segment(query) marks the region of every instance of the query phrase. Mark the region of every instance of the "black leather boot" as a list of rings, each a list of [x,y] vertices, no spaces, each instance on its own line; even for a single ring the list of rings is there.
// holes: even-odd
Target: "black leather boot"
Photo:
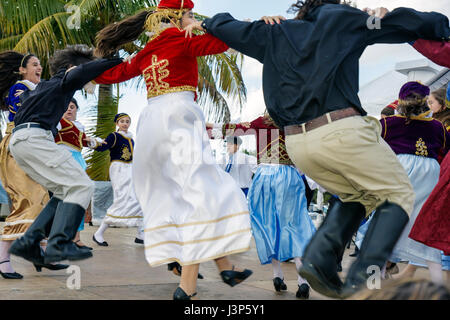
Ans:
[[[72,241],[76,234],[78,228],[81,222],[84,217],[85,211],[82,207],[77,204],[62,202],[58,206],[50,233],[47,248],[45,254],[45,264],[65,260],[82,260],[92,257],[91,251],[87,249],[80,249]]]
[[[330,297],[339,298],[343,284],[337,273],[338,268],[338,264],[347,244],[365,216],[365,207],[359,203],[344,203],[338,200],[333,204],[320,228],[318,229],[305,251],[302,258],[303,265],[299,271],[300,276],[307,280],[311,287],[316,291],[322,294]]]
[[[344,288],[342,292],[342,298],[347,298],[365,285],[370,274],[366,273],[369,266],[378,266],[381,270],[386,262],[389,258],[397,242],[409,220],[409,216],[399,205],[385,201],[385,203],[378,207],[376,211],[362,243],[358,257],[351,267],[348,273]]]
[[[52,197],[44,208],[23,236],[15,241],[14,242],[8,252],[13,255],[19,256],[35,264],[41,265],[44,263],[44,259],[40,245],[40,241],[47,237],[50,231],[58,205],[63,202],[56,198]]]

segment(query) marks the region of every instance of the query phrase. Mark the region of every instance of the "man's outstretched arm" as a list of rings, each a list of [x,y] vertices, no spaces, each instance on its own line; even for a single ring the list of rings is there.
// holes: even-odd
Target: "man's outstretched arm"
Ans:
[[[381,21],[380,25],[372,28],[368,28],[366,40],[368,45],[379,43],[399,43],[415,41],[418,39],[422,39],[446,41],[450,40],[450,32],[449,21],[446,16],[436,12],[421,12],[408,8],[397,8],[391,12],[387,13]]]
[[[270,26],[263,21],[247,22],[235,20],[229,13],[220,13],[211,18],[205,19],[202,24],[203,29],[224,42],[230,47],[246,55],[263,62],[267,43],[269,35],[269,31]]]

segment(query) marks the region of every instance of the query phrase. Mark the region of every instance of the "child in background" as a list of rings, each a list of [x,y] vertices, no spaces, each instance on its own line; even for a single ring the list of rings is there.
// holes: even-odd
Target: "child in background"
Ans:
[[[57,126],[58,134],[55,138],[55,143],[70,151],[74,159],[79,163],[83,170],[87,170],[87,165],[82,155],[81,151],[83,147],[95,148],[100,144],[94,139],[86,137],[84,126],[80,122],[76,121],[79,107],[77,102],[73,97],[67,110]],[[87,248],[91,250],[93,249],[86,246],[81,242],[80,233],[84,228],[84,219],[83,219],[74,239],[75,244],[80,248]]]
[[[131,118],[126,113],[120,113],[115,116],[114,120],[119,130],[110,134],[105,140],[103,145],[97,147],[95,151],[110,151],[111,161],[109,172],[114,195],[114,203],[108,208],[107,213],[97,231],[93,236],[94,242],[101,246],[108,246],[108,243],[104,240],[103,235],[107,228],[112,225],[126,227],[138,227],[138,233],[135,239],[135,243],[143,244],[144,237],[142,228],[143,220],[143,214],[139,203],[136,197],[132,180],[132,167],[134,144],[133,135],[128,130],[131,123]]]

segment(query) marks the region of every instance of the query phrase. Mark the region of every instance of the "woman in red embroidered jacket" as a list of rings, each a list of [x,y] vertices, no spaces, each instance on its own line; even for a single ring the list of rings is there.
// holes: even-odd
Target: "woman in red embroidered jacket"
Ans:
[[[192,11],[194,4],[189,0],[162,0],[154,13],[146,11],[104,29],[97,36],[97,55],[105,56],[115,52],[121,45],[135,40],[146,30],[150,32],[150,41],[131,61],[123,63],[98,77],[95,82],[109,84],[125,81],[142,74],[147,84],[148,105],[141,113],[138,125],[134,158],[133,179],[137,196],[144,213],[145,237],[145,252],[148,263],[153,266],[177,262],[183,266],[180,285],[174,293],[173,299],[189,299],[195,295],[199,263],[215,259],[223,281],[233,287],[251,275],[251,270],[236,271],[228,259],[228,255],[249,250],[251,238],[250,220],[246,200],[242,192],[229,175],[219,168],[213,156],[206,131],[203,112],[195,102],[198,79],[197,57],[221,53],[229,49],[223,42],[210,35],[187,37],[182,28],[194,21]]]

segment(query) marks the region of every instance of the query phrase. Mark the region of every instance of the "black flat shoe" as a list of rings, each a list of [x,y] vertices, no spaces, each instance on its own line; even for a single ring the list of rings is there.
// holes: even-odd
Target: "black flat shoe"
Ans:
[[[16,272],[12,273],[4,273],[0,271],[0,275],[5,279],[22,279],[23,277],[22,275]],[[7,261],[0,262],[0,264],[7,263],[11,261],[9,260],[5,260]]]
[[[309,299],[310,292],[310,288],[308,284],[304,283],[305,284],[300,285],[297,292],[296,293],[296,297],[300,299]]]
[[[277,277],[273,279],[273,283],[276,291],[279,292],[282,290],[284,291],[287,290],[287,287],[283,280],[285,280],[278,277]]]
[[[232,270],[228,270],[224,271],[221,272],[220,275],[223,281],[224,282],[232,287],[233,287],[238,284],[245,280],[253,273],[251,270],[247,269],[241,272],[237,271],[234,271],[235,266],[233,266]]]
[[[171,262],[173,263],[168,264],[168,270],[173,272],[175,275],[180,276],[181,276],[182,271],[182,267],[179,263],[175,262]],[[198,279],[204,279],[204,278],[199,272],[198,275]]]
[[[178,286],[173,295],[173,300],[192,300],[190,299],[198,294],[196,293],[195,293],[191,295],[187,295],[185,291],[181,288],[179,287]]]
[[[106,241],[102,242],[97,241],[95,237],[95,235],[93,235],[93,238],[92,238],[94,242],[98,244],[100,246],[108,246],[108,243]]]
[[[138,244],[144,244],[144,240],[138,239],[140,238],[135,238],[134,242]]]
[[[94,249],[91,247],[89,247],[85,245],[80,245],[77,243],[81,241],[82,240],[77,240],[79,241],[74,242],[77,247],[81,249],[85,249],[92,250]]]
[[[37,272],[41,272],[43,267],[44,268],[54,271],[59,270],[63,270],[68,268],[69,266],[70,265],[62,264],[33,264]]]

